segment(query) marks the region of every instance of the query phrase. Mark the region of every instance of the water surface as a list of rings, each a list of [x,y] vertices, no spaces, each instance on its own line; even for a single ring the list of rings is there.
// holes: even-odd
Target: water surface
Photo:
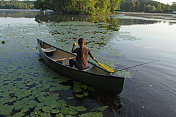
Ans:
[[[41,15],[40,13],[28,11],[4,11],[4,10],[0,12],[0,42],[5,41],[5,43],[0,43],[0,64],[0,95],[0,116],[35,116],[60,116],[64,115],[79,116],[77,115],[85,116],[89,115],[111,117],[117,116],[124,117],[150,117],[148,116],[155,117],[174,117],[176,114],[176,84],[176,71],[176,49],[175,45],[176,41],[175,36],[176,38],[176,21],[135,17],[120,15],[97,17],[90,17]],[[86,44],[98,60],[110,66],[115,69],[119,69],[155,60],[161,60],[146,65],[135,67],[121,73],[115,74],[126,77],[124,88],[120,96],[113,97],[109,98],[108,96],[96,94],[89,92],[87,86],[72,81],[49,68],[41,61],[36,47],[37,45],[36,39],[40,39],[63,49],[70,51],[72,47],[72,43],[76,42],[79,37],[85,38]]]

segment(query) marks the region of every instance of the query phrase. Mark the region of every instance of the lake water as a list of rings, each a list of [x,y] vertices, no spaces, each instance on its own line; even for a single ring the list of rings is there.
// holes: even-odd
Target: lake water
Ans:
[[[0,116],[4,117],[7,116],[54,116],[76,116],[80,115],[82,117],[87,116],[122,117],[175,117],[176,115],[176,61],[176,20],[157,19],[140,17],[128,16],[120,14],[109,16],[94,17],[82,16],[71,16],[43,15],[36,11],[26,11],[0,10],[0,95]],[[73,42],[74,44],[79,37],[83,37],[86,41],[86,45],[99,61],[110,66],[115,69],[120,69],[152,61],[159,60],[158,61],[132,68],[117,74],[126,77],[123,91],[120,96],[112,97],[89,92],[87,86],[70,80],[70,79],[55,72],[44,64],[40,59],[37,48],[37,39],[40,39],[70,52]]]

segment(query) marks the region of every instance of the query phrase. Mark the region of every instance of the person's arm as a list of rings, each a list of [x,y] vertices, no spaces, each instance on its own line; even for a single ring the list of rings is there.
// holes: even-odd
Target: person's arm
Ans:
[[[90,51],[89,49],[88,52],[88,53],[93,60],[95,60],[95,58]]]
[[[72,53],[76,53],[76,50],[75,52],[76,49],[75,48],[76,46],[74,42],[72,49]]]

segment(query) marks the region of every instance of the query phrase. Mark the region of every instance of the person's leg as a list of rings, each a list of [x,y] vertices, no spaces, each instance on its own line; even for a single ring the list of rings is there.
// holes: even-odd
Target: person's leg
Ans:
[[[69,66],[72,67],[73,67],[74,64],[75,68],[77,63],[75,60],[71,59],[69,61]]]

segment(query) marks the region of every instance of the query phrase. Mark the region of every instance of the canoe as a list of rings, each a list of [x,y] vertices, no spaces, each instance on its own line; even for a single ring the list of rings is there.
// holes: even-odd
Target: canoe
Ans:
[[[110,72],[102,68],[91,62],[88,62],[89,66],[88,68],[83,70],[79,70],[74,67],[70,67],[69,64],[69,59],[73,59],[75,60],[76,55],[74,54],[59,48],[46,43],[38,39],[37,38],[39,54],[43,60],[44,60],[45,64],[52,68],[59,73],[63,75],[68,77],[73,80],[78,81],[101,90],[104,92],[107,92],[113,94],[118,94],[122,92],[125,78],[121,77],[115,76]]]

